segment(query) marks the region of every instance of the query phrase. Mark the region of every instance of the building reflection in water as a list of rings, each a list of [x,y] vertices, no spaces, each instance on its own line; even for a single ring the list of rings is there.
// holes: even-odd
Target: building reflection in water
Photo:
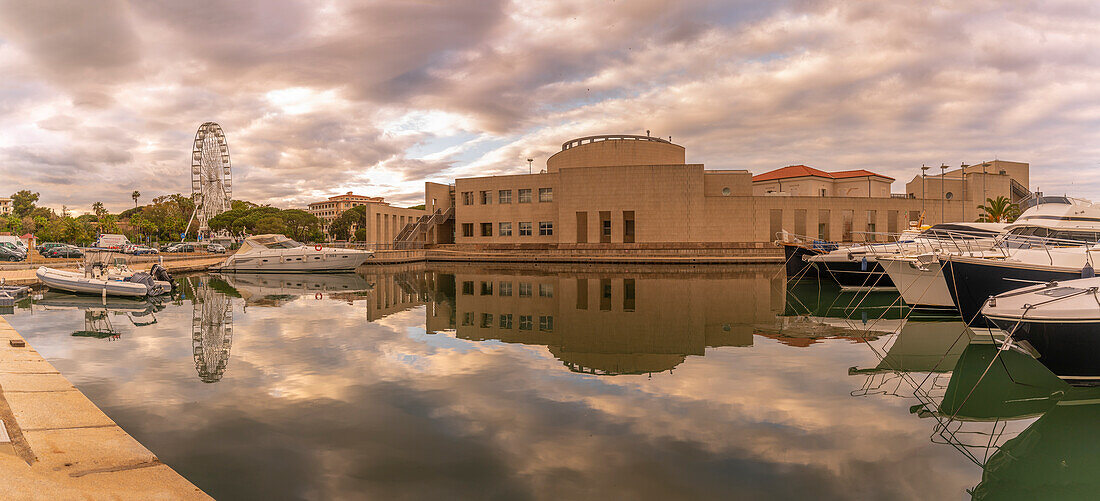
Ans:
[[[195,364],[199,377],[204,383],[213,383],[221,380],[229,362],[233,333],[233,325],[231,293],[236,291],[220,278],[211,276],[203,276],[189,279],[193,307],[192,324],[192,345]]]
[[[669,371],[685,361],[689,355],[703,356],[707,348],[726,346],[752,346],[754,330],[761,325],[771,325],[782,308],[783,281],[770,268],[748,267],[583,267],[543,267],[533,271],[528,267],[453,265],[432,264],[431,271],[419,276],[410,273],[399,280],[427,304],[426,328],[429,333],[454,330],[458,338],[477,341],[490,340],[544,346],[571,371],[599,375],[640,374]]]

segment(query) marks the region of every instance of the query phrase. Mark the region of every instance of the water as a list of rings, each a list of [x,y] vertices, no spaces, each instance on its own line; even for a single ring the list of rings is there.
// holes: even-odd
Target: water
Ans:
[[[778,267],[616,267],[431,265],[373,269],[362,275],[254,275],[185,277],[182,297],[159,305],[80,298],[52,293],[5,316],[33,346],[122,427],[197,486],[218,499],[464,498],[523,499],[960,499],[990,496],[1088,495],[1096,486],[1096,439],[1088,428],[1099,416],[1088,389],[1068,388],[1033,359],[1010,350],[991,365],[996,348],[949,319],[916,318],[897,305],[896,295],[852,296],[810,282],[788,287]]]

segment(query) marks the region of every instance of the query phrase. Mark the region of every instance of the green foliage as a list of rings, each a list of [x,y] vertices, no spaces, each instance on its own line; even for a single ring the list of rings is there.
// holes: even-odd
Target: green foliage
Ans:
[[[334,220],[330,226],[329,233],[337,240],[348,240],[353,225],[362,226],[365,221],[366,206],[357,206],[343,212]]]
[[[226,230],[235,235],[252,234],[264,234],[269,233],[282,234],[299,241],[317,241],[323,239],[320,232],[321,221],[315,216],[305,211],[297,209],[282,210],[274,207],[262,206],[246,202],[238,203],[234,201],[233,205],[234,209],[214,217],[208,223],[211,229],[217,231]]]
[[[423,204],[413,206],[407,208],[411,209],[422,210],[426,209],[425,208],[425,205]]]
[[[987,198],[985,205],[980,205],[976,208],[983,211],[978,220],[980,222],[1001,222],[1012,223],[1020,214],[1020,210],[1018,205],[1010,202],[1008,198],[1002,195],[995,199]]]
[[[23,219],[13,214],[11,214],[0,218],[0,231],[10,232],[15,235],[23,235]]]
[[[31,192],[28,190],[21,190],[11,195],[14,215],[21,217],[32,214],[36,203],[41,195],[37,192]]]

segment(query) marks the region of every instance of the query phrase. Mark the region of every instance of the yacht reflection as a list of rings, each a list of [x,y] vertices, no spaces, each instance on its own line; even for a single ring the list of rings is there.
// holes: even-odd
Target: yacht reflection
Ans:
[[[193,305],[192,338],[193,355],[199,378],[206,383],[213,383],[219,381],[225,372],[230,355],[233,331],[233,323],[231,297],[226,288],[233,290],[227,283],[213,276],[192,277],[187,280]]]
[[[733,269],[682,270],[630,268],[631,272],[621,272],[613,268],[590,268],[586,271],[543,272],[503,267],[489,272],[457,266],[437,268],[430,281],[432,285],[410,284],[415,290],[428,290],[427,331],[432,332],[454,329],[458,338],[477,341],[491,340],[544,346],[572,372],[600,375],[646,374],[671,370],[693,355],[702,356],[708,347],[753,345],[754,325],[771,322],[780,310],[773,270]],[[699,276],[684,280],[685,272]]]
[[[880,360],[876,365],[869,367],[849,367],[848,375],[865,375],[864,383],[859,389],[852,392],[852,396],[863,396],[875,394],[884,394],[911,399],[918,387],[923,385],[925,393],[940,394],[946,387],[945,374],[951,372],[966,347],[976,335],[960,321],[909,321],[905,322],[896,334],[884,336],[884,342],[877,347],[869,341],[868,345]],[[919,379],[913,373],[924,374]]]
[[[163,309],[163,305],[151,301],[114,297],[81,296],[57,293],[52,291],[44,294],[42,298],[35,301],[34,305],[39,308],[49,310],[81,310],[84,314],[84,328],[73,332],[71,336],[113,340],[120,339],[121,334],[112,321],[111,316],[123,316],[136,328],[157,323],[155,313]]]
[[[230,274],[215,274],[216,278],[233,290],[228,294],[243,298],[248,306],[277,306],[294,300],[302,296],[312,296],[317,299],[328,297],[347,299],[370,290],[373,285],[362,276],[355,273],[326,273],[322,274],[292,273],[234,273]]]

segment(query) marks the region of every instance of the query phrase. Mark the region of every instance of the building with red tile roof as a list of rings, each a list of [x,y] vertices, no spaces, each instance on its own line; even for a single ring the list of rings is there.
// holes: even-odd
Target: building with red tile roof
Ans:
[[[753,194],[758,196],[771,195],[840,197],[889,198],[893,178],[862,169],[828,172],[804,165],[792,165],[757,175],[752,177]]]

